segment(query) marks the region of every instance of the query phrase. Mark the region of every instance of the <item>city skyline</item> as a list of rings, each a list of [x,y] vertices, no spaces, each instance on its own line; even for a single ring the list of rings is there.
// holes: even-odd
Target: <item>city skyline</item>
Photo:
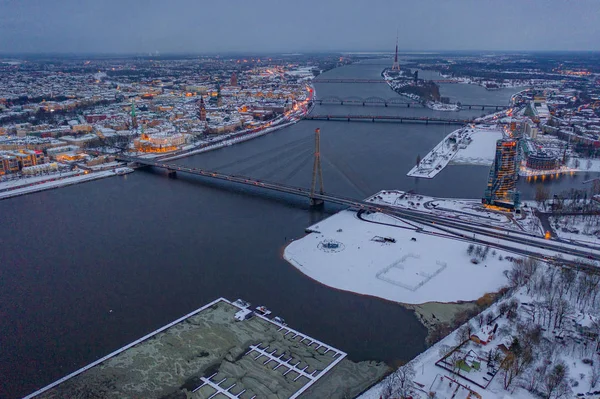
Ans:
[[[400,51],[460,51],[477,50],[500,51],[600,51],[600,28],[595,21],[600,12],[600,3],[593,1],[566,1],[498,2],[469,0],[441,3],[432,1],[414,2],[379,1],[375,3],[349,3],[335,0],[324,4],[311,0],[301,6],[265,0],[248,4],[209,3],[182,0],[172,3],[130,1],[122,3],[111,0],[100,3],[80,3],[69,0],[54,4],[37,1],[20,2],[5,0],[0,2],[0,35],[6,39],[0,44],[0,53],[100,53],[119,54],[142,53],[200,53],[374,51],[393,51],[397,30]]]

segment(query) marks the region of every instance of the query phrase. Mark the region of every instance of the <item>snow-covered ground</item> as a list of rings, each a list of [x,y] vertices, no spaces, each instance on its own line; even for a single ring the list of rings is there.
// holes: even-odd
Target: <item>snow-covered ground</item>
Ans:
[[[340,289],[378,297],[402,303],[417,304],[433,301],[446,302],[474,300],[489,292],[497,291],[505,282],[503,273],[510,265],[509,261],[499,259],[508,254],[498,250],[484,261],[477,264],[470,263],[471,258],[467,253],[468,243],[417,232],[405,223],[382,214],[370,215],[372,221],[360,220],[355,211],[345,210],[309,228],[313,232],[285,247],[284,258],[308,276],[326,285]],[[409,228],[399,228],[380,223],[405,226]]]
[[[419,304],[430,302],[472,301],[489,292],[495,292],[505,284],[504,271],[511,266],[505,258],[518,256],[497,248],[507,245],[517,251],[530,250],[528,242],[519,242],[509,230],[527,235],[527,241],[538,241],[541,245],[535,250],[539,257],[556,257],[556,249],[543,247],[545,240],[541,223],[530,206],[524,207],[521,215],[486,209],[473,200],[439,199],[387,189],[371,197],[366,201],[432,214],[448,220],[477,224],[484,233],[468,233],[470,238],[487,244],[486,256],[479,258],[468,250],[472,246],[464,239],[465,230],[453,227],[425,226],[382,213],[371,213],[346,210],[328,218],[309,228],[310,234],[289,244],[284,251],[284,258],[308,276],[328,286],[362,294],[371,295],[406,304]],[[553,245],[571,249],[578,248],[579,243],[554,242]],[[564,253],[563,259],[573,261],[584,261],[575,255]],[[590,256],[600,256],[600,250],[590,248]]]
[[[495,156],[495,149],[496,141],[503,138],[503,130],[493,125],[489,126],[484,126],[468,127],[455,130],[448,135],[421,160],[421,162],[410,170],[407,175],[412,177],[433,178],[450,163],[454,164],[481,165],[488,166],[492,164]]]
[[[453,220],[459,220],[483,225],[494,226],[542,235],[544,234],[540,221],[535,215],[532,208],[528,206],[523,208],[520,215],[514,215],[513,213],[485,208],[479,199],[472,199],[439,198],[404,192],[399,190],[383,190],[368,198],[367,201],[387,205],[391,205],[406,209],[423,211],[443,217],[451,216]]]
[[[460,144],[458,150],[450,162],[453,164],[458,164],[477,165],[490,166],[493,162],[495,157],[496,143],[499,140],[503,138],[503,131],[498,128],[482,128],[480,127],[476,129],[469,129],[468,136],[471,140],[469,144],[468,143],[464,149]]]
[[[4,199],[50,189],[67,186],[84,182],[117,175],[112,171],[108,170],[106,171],[94,172],[86,174],[71,175],[68,177],[62,178],[52,181],[45,181],[47,182],[40,181],[32,185],[14,189],[0,193],[0,199]],[[46,180],[49,178],[45,175]]]
[[[600,216],[596,215],[564,215],[562,216],[553,216],[549,217],[550,223],[558,237],[571,240],[583,241],[597,245],[600,245]]]
[[[511,295],[483,312],[412,360],[401,372],[396,372],[361,395],[359,399],[396,398],[399,394],[386,395],[391,390],[397,392],[401,381],[409,387],[410,395],[416,399],[432,397],[443,399],[460,398],[501,399],[507,398],[530,399],[543,397],[556,398],[580,397],[588,399],[600,397],[600,357],[598,353],[600,322],[598,311],[598,278],[580,273],[562,273],[559,269],[541,264],[533,268],[518,268],[520,279]],[[557,366],[563,369],[565,374],[556,374]],[[596,284],[594,288],[586,287],[589,283]]]

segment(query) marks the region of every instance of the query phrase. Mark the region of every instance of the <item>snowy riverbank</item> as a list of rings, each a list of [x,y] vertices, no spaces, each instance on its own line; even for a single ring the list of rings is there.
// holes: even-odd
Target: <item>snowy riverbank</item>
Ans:
[[[109,171],[104,171],[88,173],[70,174],[65,177],[61,176],[59,179],[48,181],[47,175],[38,181],[34,182],[27,181],[25,186],[17,186],[6,191],[0,193],[0,200],[41,191],[62,187],[112,176],[116,176],[115,172],[108,170]]]

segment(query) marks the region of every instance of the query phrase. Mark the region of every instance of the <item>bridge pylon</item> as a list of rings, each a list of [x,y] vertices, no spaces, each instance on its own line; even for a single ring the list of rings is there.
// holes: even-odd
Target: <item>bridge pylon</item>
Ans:
[[[323,200],[321,199],[315,198],[315,192],[316,188],[317,178],[319,179],[320,187],[319,193],[324,195],[324,189],[322,171],[320,155],[320,127],[315,130],[315,147],[313,168],[311,188],[310,197],[310,205],[314,207],[323,206]]]

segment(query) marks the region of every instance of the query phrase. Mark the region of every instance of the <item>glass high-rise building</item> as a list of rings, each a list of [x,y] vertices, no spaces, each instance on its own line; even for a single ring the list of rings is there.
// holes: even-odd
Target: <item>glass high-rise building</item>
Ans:
[[[516,184],[518,177],[518,170],[519,166],[518,157],[519,153],[518,146],[518,141],[514,139],[503,139],[496,142],[496,150],[495,159],[490,170],[488,182],[483,200],[484,204],[493,205],[513,209],[519,207],[519,196],[516,190]]]

